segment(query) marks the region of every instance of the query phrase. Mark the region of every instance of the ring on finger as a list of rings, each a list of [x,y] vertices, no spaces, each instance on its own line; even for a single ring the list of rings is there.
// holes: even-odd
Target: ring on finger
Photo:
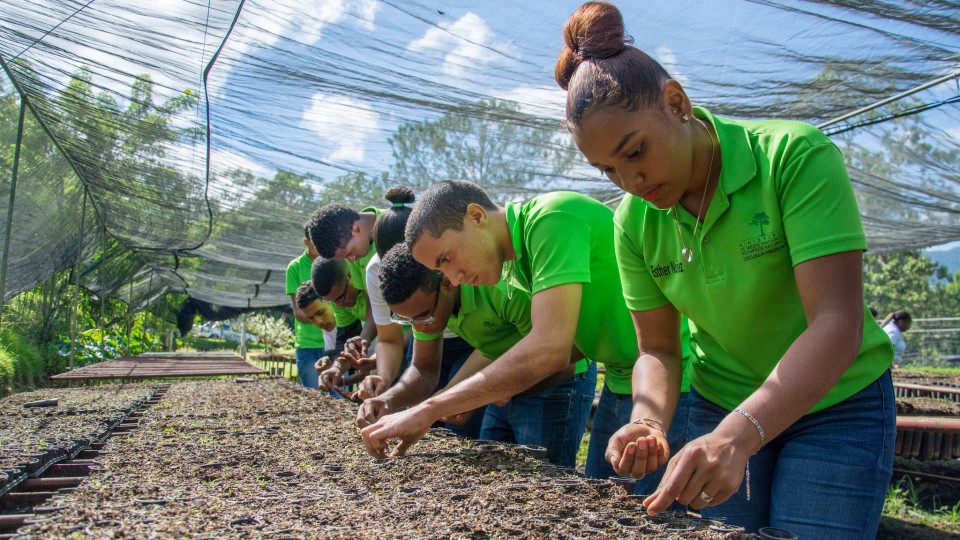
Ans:
[[[714,498],[715,497],[710,495],[705,492],[706,491],[701,491],[699,497],[704,503],[709,504]]]

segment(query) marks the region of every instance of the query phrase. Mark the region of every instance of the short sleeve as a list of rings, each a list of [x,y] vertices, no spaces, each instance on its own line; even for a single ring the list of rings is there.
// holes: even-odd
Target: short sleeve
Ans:
[[[366,293],[368,296],[373,314],[374,323],[379,326],[386,326],[393,324],[390,318],[390,311],[389,307],[384,300],[380,286],[379,274],[380,264],[380,259],[378,255],[374,255],[369,262],[366,268],[365,276],[366,284]]]
[[[297,291],[301,283],[298,277],[297,267],[296,269],[298,259],[294,259],[287,267],[285,276],[286,282],[286,294],[295,294]]]
[[[422,333],[413,329],[413,335],[415,340],[422,341],[433,341],[439,339],[443,336],[443,332],[432,334]]]
[[[813,146],[796,144],[800,147],[794,156],[785,156],[785,162],[778,180],[778,187],[783,223],[793,265],[816,258],[846,251],[865,250],[867,245],[854,192],[848,176],[843,158],[838,148],[828,141]]]
[[[570,283],[589,283],[591,279],[590,261],[592,249],[591,242],[591,232],[589,224],[566,213],[550,212],[538,218],[535,222],[530,224],[525,232],[525,242],[530,257],[531,293],[533,294],[546,289]]]
[[[350,310],[333,305],[333,310],[337,327],[345,327],[359,320]]]
[[[669,302],[650,273],[644,258],[642,247],[637,239],[641,237],[641,217],[631,214],[631,206],[625,198],[616,211],[614,225],[614,248],[626,306],[630,311],[644,311],[661,307]],[[642,212],[643,208],[635,208],[633,212]]]

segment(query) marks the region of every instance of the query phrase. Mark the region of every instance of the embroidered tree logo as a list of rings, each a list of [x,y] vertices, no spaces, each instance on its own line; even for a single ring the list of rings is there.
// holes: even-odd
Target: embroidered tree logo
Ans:
[[[753,217],[749,225],[757,225],[760,229],[760,237],[764,236],[764,232],[763,229],[764,225],[769,225],[770,221],[768,215],[764,212],[757,212]]]

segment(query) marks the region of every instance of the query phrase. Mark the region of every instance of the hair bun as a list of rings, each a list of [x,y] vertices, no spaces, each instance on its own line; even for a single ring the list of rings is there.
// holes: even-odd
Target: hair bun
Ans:
[[[634,40],[626,35],[622,15],[616,6],[606,2],[589,2],[580,6],[568,19],[563,28],[563,35],[565,46],[561,52],[555,67],[555,77],[559,85],[566,90],[570,79],[582,61],[586,59],[602,59],[611,57],[623,51]]]
[[[396,186],[391,188],[386,192],[385,197],[387,200],[393,204],[413,203],[415,200],[415,194],[413,190],[406,186]]]

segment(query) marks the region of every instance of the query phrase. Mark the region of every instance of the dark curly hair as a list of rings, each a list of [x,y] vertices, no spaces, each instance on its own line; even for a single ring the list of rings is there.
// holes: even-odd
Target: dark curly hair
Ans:
[[[394,305],[404,302],[418,289],[429,292],[435,289],[442,278],[442,273],[430,269],[417,262],[413,257],[408,246],[403,243],[399,243],[388,251],[382,259],[379,274],[381,292],[386,303]]]
[[[385,197],[391,204],[390,208],[381,213],[375,224],[373,234],[377,252],[381,258],[395,245],[404,241],[405,227],[412,210],[409,206],[416,198],[413,190],[405,186],[396,186],[387,191]]]
[[[313,286],[311,281],[304,281],[298,288],[296,292],[295,299],[296,306],[300,309],[302,309],[308,306],[315,301],[320,299]]]
[[[352,232],[352,224],[360,219],[360,214],[351,208],[338,204],[329,204],[316,209],[308,219],[305,226],[306,235],[314,246],[321,257],[332,258],[335,254],[336,250],[344,246],[349,242]]]
[[[327,296],[335,285],[342,283],[349,278],[349,270],[346,260],[340,259],[326,259],[322,257],[318,257],[312,264],[311,269],[311,282],[316,294],[320,297]]]
[[[439,238],[446,230],[453,229],[459,231],[463,229],[463,222],[467,206],[475,203],[487,210],[494,210],[498,208],[483,189],[472,182],[461,180],[449,180],[436,183],[423,192],[419,202],[413,210],[407,222],[405,238],[408,245],[414,246],[425,231],[435,238]]]

